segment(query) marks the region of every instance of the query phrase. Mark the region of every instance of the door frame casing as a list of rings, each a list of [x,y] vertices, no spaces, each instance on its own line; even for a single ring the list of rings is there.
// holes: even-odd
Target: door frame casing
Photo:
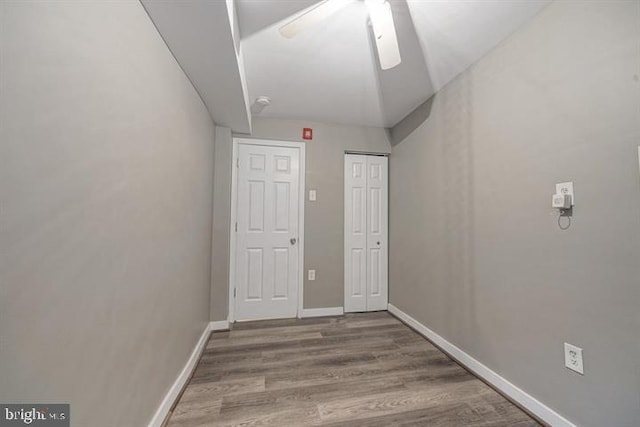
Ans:
[[[236,243],[237,201],[238,160],[240,144],[268,146],[275,147],[298,148],[300,155],[299,172],[300,178],[299,182],[298,237],[298,288],[297,317],[301,319],[303,308],[304,278],[304,244],[305,240],[304,213],[306,190],[305,180],[306,176],[306,144],[302,142],[247,138],[243,137],[233,137],[232,161],[230,226],[229,265],[228,302],[228,322],[235,322],[235,301],[234,292],[236,277]]]

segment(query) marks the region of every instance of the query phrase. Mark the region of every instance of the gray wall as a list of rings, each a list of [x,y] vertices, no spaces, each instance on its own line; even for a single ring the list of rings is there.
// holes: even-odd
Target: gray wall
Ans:
[[[0,402],[69,402],[73,426],[146,426],[184,365],[208,322],[209,312],[213,154],[214,126],[204,106],[138,2],[0,2],[1,95],[0,109]]]
[[[391,302],[516,385],[580,425],[628,427],[640,425],[640,201],[638,150],[640,135],[640,2],[573,1],[553,3],[529,23],[437,94],[427,121],[394,149],[391,159],[390,222],[390,302]],[[561,231],[549,202],[556,182],[575,181],[576,203],[571,229]],[[563,367],[563,345],[565,341],[584,348],[585,376],[577,375]]]
[[[252,138],[300,141],[303,127],[313,127],[313,140],[306,143],[306,179],[307,195],[305,205],[305,265],[304,308],[343,307],[343,218],[344,212],[343,189],[344,150],[362,150],[385,153],[390,152],[391,148],[383,128],[338,125],[312,122],[258,118],[254,117]],[[212,298],[216,300],[211,307],[211,320],[222,320],[227,318],[227,305],[219,302],[228,299],[228,270],[214,278],[218,281],[212,285]],[[231,175],[230,170],[224,175],[216,173],[216,189],[225,188],[215,195],[216,211],[228,209],[230,199],[226,189],[230,187]],[[231,149],[217,141],[216,156],[216,167],[231,163]],[[220,262],[228,262],[228,254],[214,252],[214,265]],[[317,202],[308,202],[308,189],[317,189]],[[306,273],[307,269],[316,269],[316,281],[308,282]],[[225,225],[228,231],[228,219]],[[221,207],[226,202],[227,207]]]
[[[228,315],[229,260],[230,226],[231,181],[232,167],[233,141],[231,129],[216,125],[214,196],[213,223],[213,237],[210,315],[211,320],[226,320]]]

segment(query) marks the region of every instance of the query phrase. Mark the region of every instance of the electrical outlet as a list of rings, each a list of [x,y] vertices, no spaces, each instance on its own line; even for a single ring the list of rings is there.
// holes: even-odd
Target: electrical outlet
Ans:
[[[556,194],[568,195],[571,196],[571,205],[575,205],[574,187],[573,182],[563,182],[565,183],[560,183],[556,184]]]
[[[309,270],[308,271],[308,279],[309,281],[313,281],[315,280],[316,272],[315,270],[311,269]]]
[[[564,343],[565,362],[565,366],[570,369],[580,374],[584,375],[584,371],[582,349],[568,343]]]

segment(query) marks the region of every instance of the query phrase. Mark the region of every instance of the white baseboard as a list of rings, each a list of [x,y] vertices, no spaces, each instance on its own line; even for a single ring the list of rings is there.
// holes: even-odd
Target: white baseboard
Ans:
[[[226,321],[214,321],[210,322],[210,331],[220,331],[229,330],[230,326],[229,321],[225,320]]]
[[[189,381],[191,373],[198,362],[202,352],[207,343],[211,330],[211,324],[207,324],[199,340],[182,370],[174,383],[169,390],[148,426],[151,427],[161,427],[184,386]]]
[[[550,408],[510,382],[475,359],[465,352],[434,332],[406,313],[391,304],[388,304],[388,311],[434,343],[459,362],[464,365],[480,377],[543,421],[554,427],[575,427],[575,425],[565,418]]]
[[[343,315],[344,311],[343,307],[329,307],[327,308],[319,308],[303,309],[302,312],[301,317],[304,318],[314,317],[331,316]]]

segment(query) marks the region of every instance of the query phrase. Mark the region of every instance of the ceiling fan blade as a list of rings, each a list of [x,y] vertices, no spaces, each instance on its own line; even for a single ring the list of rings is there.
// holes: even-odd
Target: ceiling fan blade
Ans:
[[[366,0],[366,4],[369,11],[369,16],[373,29],[381,70],[387,70],[400,64],[401,60],[397,37],[390,2],[383,0]]]
[[[292,38],[309,27],[323,20],[344,7],[353,0],[324,0],[316,6],[282,26],[279,30],[281,35],[287,38]]]

